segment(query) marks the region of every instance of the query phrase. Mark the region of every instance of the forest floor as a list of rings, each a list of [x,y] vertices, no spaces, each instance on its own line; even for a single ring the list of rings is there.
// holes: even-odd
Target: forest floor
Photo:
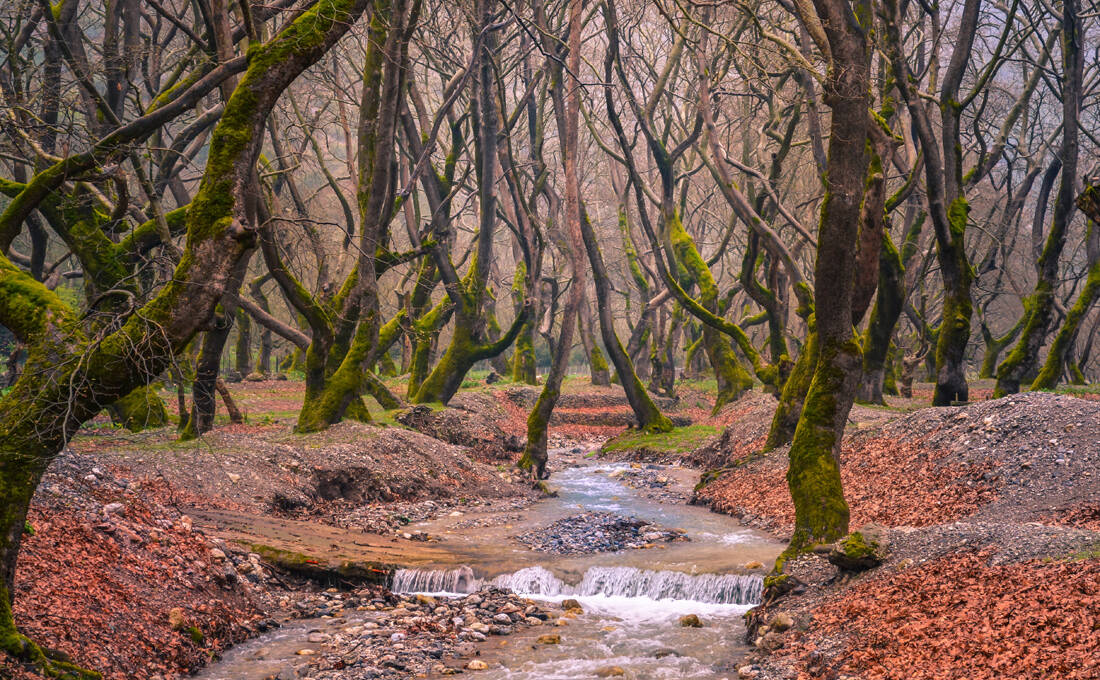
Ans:
[[[397,565],[413,565],[436,558],[431,543],[406,525],[438,516],[520,511],[537,497],[512,468],[538,388],[472,380],[447,408],[428,405],[397,412],[375,411],[375,424],[345,423],[311,436],[292,434],[303,385],[296,381],[230,384],[246,423],[223,423],[197,441],[179,442],[172,426],[137,434],[114,428],[104,416],[89,423],[50,468],[34,500],[17,577],[16,620],[29,637],[113,678],[168,680],[199,668],[230,646],[282,622],[324,611],[326,586],[362,588]],[[1089,390],[1072,396],[1036,394],[942,409],[927,409],[928,387],[918,386],[914,399],[852,409],[842,470],[854,528],[871,522],[884,526],[890,552],[883,565],[859,575],[841,573],[817,553],[787,564],[800,586],[757,616],[767,624],[781,612],[794,624],[786,632],[759,630],[756,653],[742,664],[744,678],[809,678],[1100,677],[1091,653],[1100,643],[1100,405]],[[676,400],[660,401],[680,427],[668,435],[645,437],[623,431],[631,417],[621,391],[569,378],[552,425],[552,445],[604,442],[607,457],[680,463],[700,471],[725,470],[691,500],[785,538],[794,517],[784,478],[786,450],[756,457],[774,409],[774,398],[756,391],[712,415],[713,384],[684,383]],[[659,478],[639,469],[636,483],[663,494]],[[0,660],[0,678],[23,678],[23,671]]]

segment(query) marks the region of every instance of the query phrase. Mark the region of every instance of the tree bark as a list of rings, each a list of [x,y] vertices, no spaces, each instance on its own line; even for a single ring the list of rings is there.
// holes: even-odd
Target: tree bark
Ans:
[[[787,478],[795,507],[795,528],[788,551],[797,552],[815,544],[834,541],[848,531],[849,512],[840,478],[840,445],[860,369],[860,349],[852,328],[856,261],[855,254],[860,222],[860,211],[868,170],[870,44],[867,35],[873,18],[868,0],[813,0],[828,40],[830,58],[824,98],[832,110],[827,169],[825,177],[826,193],[821,213],[814,281],[818,359],[790,450]]]

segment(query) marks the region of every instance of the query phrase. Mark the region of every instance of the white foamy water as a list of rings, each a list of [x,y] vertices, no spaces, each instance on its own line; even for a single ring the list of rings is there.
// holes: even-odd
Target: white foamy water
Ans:
[[[577,584],[568,584],[543,567],[533,566],[488,581],[477,578],[469,567],[449,570],[398,570],[393,576],[392,591],[408,593],[417,592],[457,595],[471,593],[486,585],[505,588],[523,596],[536,599],[593,598],[592,605],[605,610],[618,610],[640,614],[658,610],[663,616],[683,609],[698,611],[701,605],[717,605],[705,609],[716,610],[732,604],[744,608],[758,603],[762,592],[762,578],[757,575],[729,574],[691,574],[675,571],[655,571],[626,567],[590,566]]]

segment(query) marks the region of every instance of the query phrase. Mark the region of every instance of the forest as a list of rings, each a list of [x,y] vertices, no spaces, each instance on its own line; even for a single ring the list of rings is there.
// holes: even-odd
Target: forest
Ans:
[[[1093,0],[127,0],[6,0],[0,17],[0,678],[367,679],[475,673],[490,678],[1097,678],[1100,669],[1100,143],[1100,6]]]

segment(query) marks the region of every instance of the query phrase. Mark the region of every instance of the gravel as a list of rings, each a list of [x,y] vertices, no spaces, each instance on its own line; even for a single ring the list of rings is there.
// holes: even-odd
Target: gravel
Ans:
[[[460,672],[464,659],[477,654],[477,644],[491,637],[508,636],[523,628],[542,625],[552,619],[552,615],[533,602],[499,589],[490,587],[462,598],[438,599],[423,595],[397,595],[376,589],[366,589],[347,594],[329,591],[306,598],[295,605],[300,611],[334,617],[329,624],[310,633],[307,641],[320,646],[311,654],[303,655],[304,661],[286,670],[287,677],[323,680],[384,680],[424,676],[429,673],[446,675]]]
[[[534,550],[561,555],[587,554],[653,547],[656,543],[689,540],[682,530],[665,528],[650,524],[635,517],[627,517],[605,512],[579,514],[564,518],[544,527],[516,536],[517,540]]]

